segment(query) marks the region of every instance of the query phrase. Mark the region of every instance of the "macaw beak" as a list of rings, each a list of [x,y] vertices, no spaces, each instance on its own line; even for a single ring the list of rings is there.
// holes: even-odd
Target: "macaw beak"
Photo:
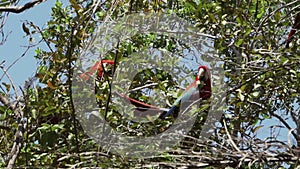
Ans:
[[[197,78],[198,80],[201,79],[202,76],[205,76],[205,69],[201,68],[198,70]]]

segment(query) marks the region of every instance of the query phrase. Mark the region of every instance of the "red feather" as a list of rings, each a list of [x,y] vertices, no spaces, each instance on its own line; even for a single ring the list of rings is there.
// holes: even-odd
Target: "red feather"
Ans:
[[[88,68],[88,71],[81,74],[80,73],[80,78],[81,78],[87,81],[96,71],[98,72],[98,76],[100,79],[103,75],[103,69],[102,65],[105,64],[113,65],[114,63],[114,61],[112,60],[100,60],[102,61],[97,61],[92,67]]]
[[[144,103],[129,97],[123,94],[116,93],[122,98],[128,103],[133,105],[136,106],[134,113],[134,116],[139,117],[145,117],[145,115],[152,116],[154,116],[158,114],[161,114],[168,111],[168,109],[162,108],[157,107],[149,104]]]
[[[178,111],[179,106],[181,105],[182,101],[185,102],[189,100],[191,100],[198,99],[199,97],[203,100],[207,99],[211,97],[211,77],[209,69],[207,66],[199,66],[198,68],[198,72],[195,81],[189,85],[179,98],[177,98],[170,110],[165,114],[161,117],[164,118],[172,114],[176,111]],[[202,85],[200,90],[199,88],[199,84],[202,82],[204,82],[203,87]]]
[[[293,36],[298,28],[299,30],[300,28],[300,13],[297,14],[295,19],[291,30],[288,36],[288,38],[286,44],[286,48],[290,47],[289,46],[289,42],[290,43],[293,37]]]
[[[208,76],[205,82],[204,81],[204,85],[201,91],[200,92],[200,98],[205,99],[203,100],[210,98],[212,93],[211,86],[211,75],[208,67],[206,66],[201,66],[198,68],[198,72],[200,68],[201,68],[205,69],[206,73],[206,76]]]
[[[123,94],[116,93],[118,94],[118,95],[126,100],[130,101],[129,102],[137,107],[144,108],[150,108],[160,110],[160,108],[149,104],[144,103],[129,97]]]

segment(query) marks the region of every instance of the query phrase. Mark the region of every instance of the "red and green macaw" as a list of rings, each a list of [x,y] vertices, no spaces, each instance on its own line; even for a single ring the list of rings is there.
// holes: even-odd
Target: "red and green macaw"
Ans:
[[[296,30],[299,30],[300,28],[300,11],[296,16],[296,17],[293,24],[292,28],[288,36],[288,38],[286,42],[286,46],[284,47],[288,48],[289,47],[289,43],[290,43],[292,39],[294,34],[295,34]]]
[[[103,66],[108,65],[113,65],[115,61],[111,60],[100,60],[102,61],[98,61],[84,73],[80,74],[80,78],[81,78],[86,81],[89,80],[90,77],[97,71],[98,74],[97,75],[99,79],[102,79],[103,75]],[[147,111],[147,113],[151,112],[153,113],[157,113],[165,111],[169,111],[167,110],[169,109],[161,108],[148,104],[144,103],[134,99],[130,98],[125,95],[117,93],[119,96],[127,100],[136,107],[136,110],[141,111]]]
[[[169,111],[164,115],[161,117],[164,118],[170,115],[179,110],[180,106],[181,103],[185,101],[191,100],[194,101],[200,98],[202,100],[204,100],[210,98],[211,94],[211,80],[209,68],[206,66],[200,66],[199,65],[197,74],[195,80],[195,81],[188,86],[180,97],[176,99]]]
[[[206,66],[199,66],[195,81],[188,86],[183,93],[174,103],[170,109],[162,108],[157,107],[152,105],[141,102],[132,98],[125,96],[127,95],[117,93],[118,95],[133,104],[139,112],[147,111],[147,113],[154,114],[152,113],[156,114],[161,113],[161,114],[160,118],[164,118],[170,115],[179,109],[180,105],[182,101],[193,100],[199,99],[199,97],[203,100],[210,98],[211,94],[211,80],[209,68]],[[85,80],[88,80],[97,70],[98,72],[98,77],[102,78],[103,74],[103,67],[101,67],[105,64],[108,64],[113,65],[115,61],[109,60],[103,60],[100,62],[96,62],[95,65],[88,69],[88,71],[81,74],[80,77]]]
[[[136,106],[136,110],[141,111],[146,111],[151,114],[154,113],[162,113],[160,117],[160,118],[164,118],[171,115],[173,113],[177,111],[178,113],[178,110],[182,101],[192,100],[196,100],[200,98],[201,100],[205,100],[211,97],[211,77],[209,69],[207,66],[199,66],[195,81],[188,86],[180,97],[176,99],[176,100],[170,109],[162,108],[161,108],[141,102],[134,99],[128,97],[122,94],[117,94],[121,97],[127,100],[132,104]]]
[[[92,67],[88,68],[89,69],[85,72],[81,74],[80,73],[80,78],[81,78],[86,81],[89,80],[89,79],[96,71],[98,74],[97,76],[100,78],[102,78],[103,74],[103,66],[108,65],[113,65],[114,63],[114,61],[112,60],[100,60],[102,61],[97,61]]]

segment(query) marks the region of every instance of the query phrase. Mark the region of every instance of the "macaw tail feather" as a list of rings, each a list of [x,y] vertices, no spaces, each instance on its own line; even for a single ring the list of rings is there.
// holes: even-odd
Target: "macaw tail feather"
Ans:
[[[169,109],[170,110],[166,112],[168,113],[162,114],[161,114],[160,118],[163,119],[171,115],[172,114],[174,114],[176,116],[177,113],[178,115],[178,107],[177,106],[173,106]]]
[[[161,108],[153,105],[147,104],[143,102],[136,100],[127,96],[123,94],[121,94],[117,92],[115,92],[119,97],[123,98],[126,102],[131,104],[137,107],[137,110],[145,111],[148,110],[155,110],[164,111],[166,112],[170,110],[170,109],[165,108]]]
[[[293,37],[296,32],[296,30],[299,30],[300,28],[300,13],[297,14],[295,19],[291,30],[288,36],[288,39],[286,40],[286,44],[285,48],[288,48],[289,47],[289,43],[292,41]]]

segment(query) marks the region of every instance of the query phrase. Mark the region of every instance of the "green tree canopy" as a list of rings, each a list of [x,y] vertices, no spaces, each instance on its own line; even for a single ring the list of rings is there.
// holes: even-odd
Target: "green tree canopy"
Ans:
[[[294,37],[289,48],[284,48],[288,33],[299,8],[299,1],[250,1],[228,1],[224,0],[216,1],[209,0],[197,1],[160,1],[123,0],[113,1],[70,0],[66,5],[59,1],[52,8],[51,19],[46,22],[46,27],[41,28],[29,21],[23,25],[23,30],[31,42],[37,34],[41,38],[35,40],[41,43],[35,44],[36,51],[34,57],[40,61],[39,68],[22,89],[22,97],[17,98],[10,94],[13,83],[2,83],[0,93],[0,167],[19,167],[98,167],[105,168],[112,167],[119,168],[192,167],[223,168],[227,167],[258,168],[297,168],[299,161],[300,128],[299,117],[299,97],[300,65],[298,32]],[[112,152],[100,145],[88,135],[76,117],[73,101],[74,97],[88,97],[87,95],[73,96],[74,82],[77,69],[84,70],[85,66],[81,64],[82,52],[89,46],[100,27],[111,21],[133,14],[141,13],[173,14],[185,20],[199,30],[197,33],[212,37],[211,48],[218,52],[211,58],[220,62],[225,72],[224,79],[226,94],[222,117],[209,139],[200,139],[199,134],[206,118],[209,107],[215,103],[206,102],[198,111],[196,123],[183,141],[166,152],[160,153],[150,158],[129,158],[125,155]],[[117,107],[106,104],[111,98],[111,77],[118,65],[105,68],[107,72],[101,81],[95,80],[96,98],[100,113],[95,113],[88,123],[97,123],[97,117],[104,116],[115,129],[127,135],[142,135],[149,136],[164,132],[176,119],[156,120],[146,123],[134,123],[128,127],[128,121],[117,112]],[[178,58],[184,58],[189,63],[195,62],[194,58],[185,57],[185,51],[191,51],[191,44],[159,32],[139,33],[118,43],[105,53],[100,58],[114,60],[118,63],[147,48],[156,49],[176,53]],[[147,104],[159,99],[160,95],[151,94],[154,90],[168,99],[164,102],[171,104],[180,94],[180,86],[187,86],[188,81],[177,81],[168,72],[158,69],[143,69],[133,80],[130,89],[143,88],[143,90],[135,90],[129,96]],[[15,3],[2,0],[0,4],[1,20],[6,17],[6,12],[15,12],[8,9]],[[185,74],[192,77],[192,71]],[[47,48],[41,48],[42,44],[46,44]],[[0,63],[3,73],[5,68]],[[138,147],[141,151],[144,147]]]

